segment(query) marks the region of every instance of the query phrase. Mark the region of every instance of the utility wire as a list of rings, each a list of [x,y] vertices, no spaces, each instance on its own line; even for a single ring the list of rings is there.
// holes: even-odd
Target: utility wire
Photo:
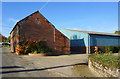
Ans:
[[[39,12],[40,11],[45,7],[46,7],[49,1],[49,0],[40,8]]]

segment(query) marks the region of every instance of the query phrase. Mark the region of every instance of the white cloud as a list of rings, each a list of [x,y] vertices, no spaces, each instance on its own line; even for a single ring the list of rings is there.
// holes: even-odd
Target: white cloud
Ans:
[[[19,20],[13,18],[9,18],[8,20],[15,23],[19,21]]]

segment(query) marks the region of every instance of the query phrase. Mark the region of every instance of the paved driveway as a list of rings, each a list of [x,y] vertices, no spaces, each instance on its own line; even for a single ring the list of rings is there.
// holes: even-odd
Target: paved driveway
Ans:
[[[0,66],[0,76],[2,74],[2,77],[51,77],[47,72],[41,69],[37,69],[37,67],[31,62],[25,59],[23,58],[25,57],[15,55],[9,52],[11,51],[7,49],[9,48],[1,48],[0,49],[2,49],[2,53],[0,50],[0,54],[3,54],[1,55],[2,57],[2,66]],[[2,72],[1,71],[2,69]]]
[[[88,61],[87,59],[87,55],[85,54],[69,55],[53,56],[17,56],[13,54],[11,54],[7,48],[3,48],[2,56],[3,56],[2,60],[3,64],[2,62],[3,74],[3,76],[21,77],[73,77],[72,69],[70,68],[72,68],[74,64],[80,63],[84,63]]]
[[[50,75],[54,76],[59,77],[63,76],[61,77],[73,77],[72,68],[74,64],[81,63],[85,63],[89,60],[87,59],[88,55],[86,54],[78,54],[76,55],[68,55],[54,56],[48,56],[44,57],[36,56],[22,56],[25,60],[30,61],[39,69],[40,68],[44,68],[42,69],[47,68],[45,69]]]

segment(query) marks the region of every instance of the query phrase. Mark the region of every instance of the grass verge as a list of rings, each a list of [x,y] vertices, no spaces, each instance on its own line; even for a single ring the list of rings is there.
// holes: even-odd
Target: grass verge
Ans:
[[[106,64],[110,66],[114,66],[115,67],[120,68],[120,55],[118,56],[113,55],[109,54],[92,54],[87,57],[91,57],[91,58],[100,62],[104,64]]]

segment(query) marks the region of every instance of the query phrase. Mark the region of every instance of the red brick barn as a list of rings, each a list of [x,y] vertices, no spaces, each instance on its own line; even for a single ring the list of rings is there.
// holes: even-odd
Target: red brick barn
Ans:
[[[70,42],[69,38],[68,38],[63,34],[55,28],[55,26],[48,21],[41,13],[38,12],[40,11],[37,11],[28,16],[16,23],[15,27],[13,29],[10,33],[11,37],[11,51],[13,52],[17,52],[15,51],[17,44],[19,44],[20,41],[25,40],[39,41],[39,40],[43,41],[47,41],[47,46],[52,49],[54,55],[55,54],[62,54],[69,53],[70,51]]]

